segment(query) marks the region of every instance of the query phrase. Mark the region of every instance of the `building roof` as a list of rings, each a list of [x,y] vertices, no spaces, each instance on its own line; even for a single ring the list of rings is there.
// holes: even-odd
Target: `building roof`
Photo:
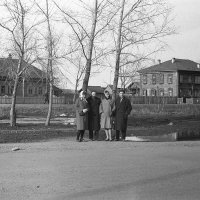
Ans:
[[[154,65],[144,69],[139,70],[138,72],[140,73],[144,73],[159,72],[159,71],[162,72],[169,71],[173,72],[180,71],[196,71],[200,72],[200,67],[197,67],[198,63],[195,62],[190,60],[184,59],[180,59],[174,58],[171,60],[165,61],[165,62]]]
[[[74,94],[76,92],[74,90],[70,89],[61,89],[63,92],[63,94]]]
[[[1,74],[2,74],[6,75],[12,71],[13,71],[17,70],[17,66],[19,61],[18,59],[8,58],[0,58],[0,70]],[[25,68],[26,65],[26,69],[24,73],[25,75],[25,77],[30,78],[44,78],[46,77],[46,73],[32,65],[29,64],[25,62],[23,64]]]
[[[104,88],[103,88],[100,86],[88,86],[88,90],[91,92],[93,92],[93,91],[97,93],[104,93]]]
[[[112,91],[113,89],[113,85],[110,84],[108,85],[107,86],[105,89],[109,87]],[[120,90],[118,89],[123,89],[119,87],[116,89]]]
[[[134,82],[130,83],[127,87],[128,88],[139,88],[140,86],[140,82]]]

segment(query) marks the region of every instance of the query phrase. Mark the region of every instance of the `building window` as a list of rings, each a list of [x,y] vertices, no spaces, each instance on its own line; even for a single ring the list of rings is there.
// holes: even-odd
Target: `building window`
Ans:
[[[1,94],[5,94],[5,86],[1,86]]]
[[[28,89],[28,94],[31,95],[33,94],[33,89],[34,88],[30,87]]]
[[[185,82],[182,80],[184,80],[184,76],[182,75],[180,75],[180,83],[181,83]]]
[[[156,96],[156,90],[155,89],[151,89],[151,96]]]
[[[3,81],[7,80],[6,79],[6,76],[0,76],[0,80]]]
[[[142,95],[145,96],[147,96],[147,90],[145,89],[142,90]]]
[[[143,75],[142,78],[143,76],[143,81],[142,79],[143,84],[147,84],[147,75]]]
[[[164,74],[159,74],[159,82],[160,84],[164,84]]]
[[[200,84],[200,76],[195,76],[195,83]]]
[[[168,74],[168,84],[172,84],[173,82],[173,74]]]
[[[200,97],[200,90],[199,89],[195,89],[194,92],[194,96],[196,97]]]
[[[11,86],[8,85],[8,94],[11,94]]]
[[[10,86],[9,84],[8,89],[8,94],[12,95],[14,86]]]
[[[164,89],[159,89],[159,96],[164,96]]]
[[[169,88],[168,91],[168,96],[173,96],[173,88]]]
[[[11,95],[13,93],[14,87],[15,86],[11,86],[10,91]]]
[[[185,75],[180,75],[180,83],[191,83],[192,81],[192,76],[191,75],[183,74]],[[195,82],[196,80],[196,75],[195,77]],[[197,77],[198,77],[198,76],[197,75]]]
[[[38,92],[39,95],[42,95],[42,87],[39,87]]]
[[[152,74],[152,84],[156,84],[156,74]]]

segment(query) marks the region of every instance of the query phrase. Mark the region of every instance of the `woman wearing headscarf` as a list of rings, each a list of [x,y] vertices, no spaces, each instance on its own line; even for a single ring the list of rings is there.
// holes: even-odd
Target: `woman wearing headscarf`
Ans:
[[[77,136],[76,140],[82,143],[85,130],[88,130],[88,109],[89,111],[88,103],[86,99],[86,93],[85,91],[81,91],[79,97],[76,101],[75,103],[76,115],[77,132]]]
[[[105,97],[102,101],[100,105],[101,122],[101,128],[105,130],[106,135],[106,139],[104,140],[108,141],[112,141],[112,115],[113,105],[114,105],[112,101],[111,97],[108,91],[106,90],[104,93]]]

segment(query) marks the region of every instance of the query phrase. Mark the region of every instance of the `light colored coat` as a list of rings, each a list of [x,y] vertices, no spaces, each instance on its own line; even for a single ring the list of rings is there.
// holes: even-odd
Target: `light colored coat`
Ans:
[[[88,130],[88,113],[83,113],[83,109],[90,108],[88,107],[88,103],[85,98],[84,100],[79,97],[76,101],[75,105],[76,113],[76,120],[77,130]]]
[[[111,129],[112,127],[112,115],[113,103],[111,99],[103,99],[100,105],[101,122],[101,128],[104,129]]]

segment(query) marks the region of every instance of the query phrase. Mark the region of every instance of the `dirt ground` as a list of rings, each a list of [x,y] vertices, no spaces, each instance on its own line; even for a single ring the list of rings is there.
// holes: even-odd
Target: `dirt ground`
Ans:
[[[53,118],[52,121],[51,126],[45,127],[44,125],[45,121],[45,117],[28,117],[24,118],[17,118],[17,127],[9,127],[9,120],[0,120],[0,143],[19,142],[33,142],[37,141],[71,137],[76,135],[76,127],[74,121],[76,119],[72,118],[61,117]],[[148,137],[155,136],[153,140],[160,141],[170,141],[170,134],[177,132],[200,132],[200,117],[189,117],[167,118],[166,117],[160,118],[148,118],[150,117],[142,118],[135,118],[129,118],[128,125],[127,136],[141,136]],[[100,132],[100,140],[105,140],[105,134],[102,129]],[[86,137],[88,133],[86,130]],[[113,138],[114,136],[114,131],[113,132]]]
[[[79,143],[74,141],[74,138],[69,137],[61,140],[53,140],[49,142],[0,144],[0,200],[69,200],[73,199],[82,200],[171,200],[195,200],[199,199],[200,193],[199,189],[200,181],[200,141],[174,142],[110,142],[100,141]],[[19,151],[12,152],[12,147],[20,147]]]

